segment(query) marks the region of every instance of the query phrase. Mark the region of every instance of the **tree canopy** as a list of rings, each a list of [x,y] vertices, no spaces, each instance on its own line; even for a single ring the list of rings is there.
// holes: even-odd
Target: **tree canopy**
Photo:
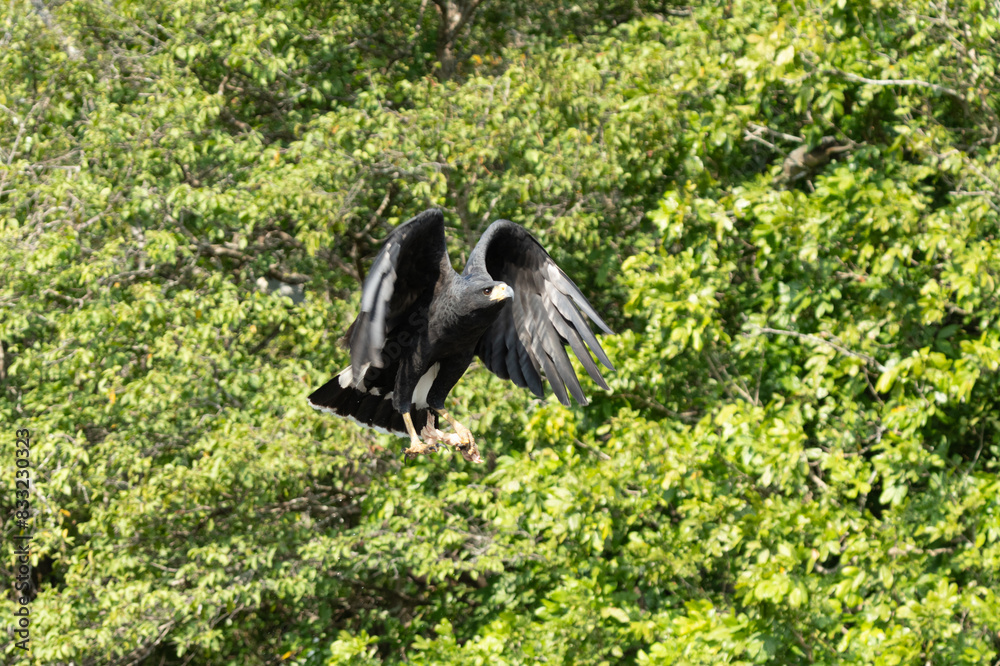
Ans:
[[[5,479],[14,479],[14,429],[33,433],[31,652],[4,643],[4,660],[24,664],[755,664],[1000,664],[1000,7],[985,0],[723,0],[685,5],[668,2],[313,1],[13,0],[0,7],[0,385]],[[618,334],[601,339],[615,368],[608,393],[586,384],[590,406],[566,408],[473,368],[452,392],[451,410],[476,431],[484,465],[447,455],[404,461],[400,441],[312,411],[304,397],[350,361],[336,342],[357,311],[360,282],[386,233],[428,206],[444,209],[456,265],[490,222],[503,217],[530,228]],[[0,496],[3,541],[16,533],[13,491]],[[0,569],[13,582],[15,557],[6,548]],[[3,623],[8,626],[15,594],[8,585]]]

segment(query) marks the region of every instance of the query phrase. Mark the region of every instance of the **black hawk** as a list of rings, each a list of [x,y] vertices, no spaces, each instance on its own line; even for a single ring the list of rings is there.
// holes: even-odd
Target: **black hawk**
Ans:
[[[605,389],[609,389],[590,353],[608,369],[615,370],[583,315],[595,323],[604,333],[612,333],[581,292],[526,229],[505,219],[491,224],[473,250],[462,274],[453,271],[447,253],[442,212],[431,208],[399,226],[388,235],[363,284],[360,312],[344,336],[352,364],[308,397],[311,407],[354,420],[361,425],[410,438],[409,455],[433,452],[441,442],[456,447],[467,461],[482,462],[472,433],[444,409],[445,398],[477,356],[491,372],[543,398],[543,375],[561,403],[568,406],[570,395],[583,405],[588,403],[564,346],[569,345],[592,380]],[[453,434],[438,429],[438,415],[450,422]],[[424,426],[419,436],[414,423]]]

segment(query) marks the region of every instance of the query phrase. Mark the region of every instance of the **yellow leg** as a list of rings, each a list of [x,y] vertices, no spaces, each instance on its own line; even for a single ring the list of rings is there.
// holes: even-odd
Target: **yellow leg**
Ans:
[[[409,412],[403,414],[403,418],[405,426],[410,437],[412,442],[419,441],[419,437],[413,424],[411,416]]]
[[[436,412],[445,418],[451,425],[457,436],[457,441],[453,441],[450,437],[448,442],[456,447],[465,459],[470,462],[480,463],[482,462],[477,445],[471,431],[455,419],[445,409],[440,409]]]
[[[408,433],[410,437],[410,447],[403,452],[408,456],[412,456],[431,453],[437,451],[437,447],[432,443],[428,444],[421,440],[417,433],[412,421],[411,415],[408,412],[403,414],[404,422]]]

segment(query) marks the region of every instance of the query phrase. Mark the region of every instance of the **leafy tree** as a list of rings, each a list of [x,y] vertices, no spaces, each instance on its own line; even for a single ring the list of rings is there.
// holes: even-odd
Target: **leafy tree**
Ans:
[[[661,3],[331,3],[148,3],[72,0],[60,5],[16,0],[0,10],[0,410],[4,424],[34,433],[32,652],[2,647],[10,663],[79,664],[675,663],[980,664],[1000,660],[1000,296],[998,9],[986,2],[723,2],[684,7]],[[348,360],[336,342],[357,308],[358,283],[387,230],[428,205],[444,208],[457,263],[489,222],[503,216],[531,228],[619,331],[605,343],[618,371],[586,408],[541,401],[477,368],[454,390],[455,411],[469,417],[490,459],[477,467],[454,455],[402,461],[399,442],[308,410],[303,396]],[[15,530],[12,495],[0,499],[5,544]],[[442,33],[448,6],[469,18]]]

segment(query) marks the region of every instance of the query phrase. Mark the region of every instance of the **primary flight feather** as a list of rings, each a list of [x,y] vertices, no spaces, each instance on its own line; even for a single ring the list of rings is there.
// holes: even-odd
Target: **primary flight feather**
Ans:
[[[469,462],[482,462],[473,435],[444,409],[444,400],[477,355],[491,372],[543,398],[543,376],[561,403],[569,406],[571,396],[582,404],[588,403],[565,349],[568,344],[592,380],[605,389],[609,389],[591,353],[608,369],[615,370],[585,318],[594,322],[603,333],[613,333],[580,291],[525,228],[504,219],[491,224],[472,251],[462,275],[454,271],[447,256],[442,212],[431,208],[399,226],[388,235],[363,284],[360,312],[345,335],[352,364],[308,397],[311,407],[354,420],[362,425],[410,438],[407,454],[430,453],[442,442],[455,446]],[[452,424],[454,434],[438,430],[438,415]],[[413,423],[423,424],[420,435]]]

